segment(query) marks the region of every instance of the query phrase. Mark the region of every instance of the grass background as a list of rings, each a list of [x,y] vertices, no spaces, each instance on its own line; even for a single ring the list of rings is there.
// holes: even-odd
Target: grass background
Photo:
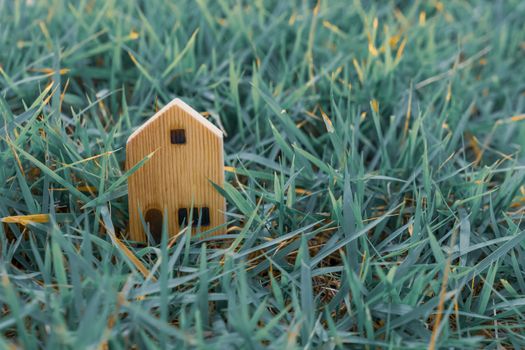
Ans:
[[[4,223],[0,225],[0,347],[5,348],[183,348],[419,348],[525,348],[525,226],[522,221],[525,207],[525,83],[525,1],[498,1],[239,1],[0,0],[0,215]],[[135,128],[174,97],[180,97],[225,131],[227,179],[223,192],[228,201],[229,235],[198,240],[183,233],[177,241],[165,239],[158,245],[141,246],[127,240],[127,173],[123,167],[125,140]]]

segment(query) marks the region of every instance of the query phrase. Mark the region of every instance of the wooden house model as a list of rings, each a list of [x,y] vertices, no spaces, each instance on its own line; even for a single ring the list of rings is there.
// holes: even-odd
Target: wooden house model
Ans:
[[[126,168],[130,169],[154,151],[153,157],[128,178],[129,217],[131,239],[138,241],[146,241],[145,227],[147,227],[155,240],[160,241],[164,213],[167,212],[168,233],[171,237],[180,231],[181,226],[189,224],[203,231],[220,226],[213,234],[224,233],[225,211],[225,200],[213,187],[212,182],[222,187],[224,179],[223,138],[222,132],[209,121],[181,100],[176,98],[159,111],[134,132],[128,139],[126,147]]]

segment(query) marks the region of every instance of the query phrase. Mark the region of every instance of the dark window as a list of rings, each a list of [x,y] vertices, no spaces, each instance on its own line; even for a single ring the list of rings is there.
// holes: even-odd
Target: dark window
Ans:
[[[198,208],[194,207],[193,210],[193,216],[192,225],[193,227],[202,226],[210,226],[210,213],[208,207]],[[189,212],[187,208],[180,208],[178,211],[178,222],[180,226],[187,225],[189,220],[188,218]]]
[[[182,208],[178,209],[178,218],[179,226],[186,225],[188,222],[188,212],[186,208]]]
[[[161,241],[163,221],[163,216],[161,211],[157,209],[149,209],[146,213],[144,218],[150,233],[157,244]]]
[[[185,130],[183,129],[174,129],[170,130],[170,139],[172,144],[185,144],[186,142]]]
[[[203,207],[202,209],[201,207],[200,218],[200,225],[203,226],[208,226],[210,225],[210,221],[209,208],[207,207]]]

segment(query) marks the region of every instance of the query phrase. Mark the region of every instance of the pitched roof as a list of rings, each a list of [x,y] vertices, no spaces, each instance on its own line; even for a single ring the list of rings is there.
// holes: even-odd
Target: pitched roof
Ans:
[[[156,113],[130,135],[127,141],[128,143],[135,137],[143,130],[152,123],[163,115],[170,109],[176,106],[182,109],[187,113],[197,120],[212,133],[219,137],[222,137],[222,131],[187,104],[180,99],[179,98],[175,98]]]

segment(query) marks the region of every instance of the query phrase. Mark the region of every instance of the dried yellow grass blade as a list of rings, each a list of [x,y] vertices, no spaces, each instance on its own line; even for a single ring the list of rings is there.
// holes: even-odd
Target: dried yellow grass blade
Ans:
[[[129,39],[134,40],[138,39],[139,37],[139,33],[133,30],[132,30],[129,35]]]
[[[372,56],[377,57],[379,55],[379,51],[377,50],[373,44],[374,43],[369,42],[368,48],[370,53],[371,53]]]
[[[156,279],[144,265],[133,253],[117,236],[110,217],[107,207],[103,207],[101,211],[102,219],[102,224],[114,245],[124,254],[135,267],[145,278],[150,278],[150,274],[153,281],[156,281]]]
[[[18,166],[23,176],[25,176],[25,172],[22,165],[21,161],[16,150],[13,146],[13,144],[10,137],[9,138],[9,134],[6,134],[6,140],[14,156]]]
[[[133,62],[135,65],[139,65],[138,61],[137,60],[134,55],[130,52],[128,52],[130,58]]]
[[[424,25],[426,22],[426,12],[422,11],[419,15],[419,23],[420,25]]]
[[[339,27],[332,23],[327,20],[323,20],[323,26],[331,31],[336,34],[342,36],[344,36],[344,33]]]
[[[146,279],[150,276],[150,272],[144,265],[131,251],[116,235],[112,235],[114,236],[112,237],[114,241],[118,247],[126,256],[140,272]],[[151,280],[156,281],[156,279],[153,275]]]
[[[483,154],[479,146],[479,142],[475,136],[469,134],[467,137],[470,145],[473,151],[476,156],[476,161],[474,162],[478,163],[481,159]]]
[[[318,1],[316,5],[313,10],[313,15],[316,16],[319,14],[320,7],[321,1],[322,0],[318,0]]]
[[[376,99],[372,99],[374,100],[371,100],[371,106],[374,112],[377,113],[379,112],[379,104],[377,100]]]
[[[405,123],[403,131],[403,141],[405,140],[407,135],[410,123],[411,114],[412,100],[412,91],[413,93],[412,84],[409,91],[408,103],[407,106],[407,110],[405,118]]]
[[[35,69],[31,69],[31,71],[45,73],[43,74],[51,75],[55,73],[55,70],[51,68],[33,68]],[[59,69],[58,72],[61,76],[70,72],[70,69],[66,68],[61,68],[63,69]]]
[[[332,122],[330,119],[322,109],[321,108],[321,113],[326,127],[328,132],[331,133],[333,133],[335,130],[333,126]]]
[[[226,231],[228,233],[235,231],[241,231],[242,229],[242,227],[238,226],[231,226],[233,227],[229,227]]]
[[[50,50],[52,47],[52,42],[50,34],[45,22],[44,21],[40,21],[38,24],[41,30],[41,31],[45,37],[46,38],[47,46]]]
[[[399,42],[401,38],[402,37],[398,34],[395,35],[389,38],[388,43],[391,48],[395,48]]]
[[[395,61],[397,64],[401,58],[403,54],[403,52],[407,42],[407,38],[404,38],[400,45],[398,51],[397,49]]]
[[[24,225],[24,226],[28,224],[35,223],[45,223],[49,222],[49,215],[47,214],[30,214],[32,215],[27,215],[13,216],[3,217],[0,221],[4,223],[12,223]]]
[[[511,203],[510,207],[512,208],[516,208],[521,207],[524,205],[525,205],[525,197],[520,197],[512,203]]]
[[[510,123],[517,122],[525,120],[525,114],[521,114],[519,115],[513,116],[509,118],[501,119],[496,122],[496,125],[506,124]]]
[[[358,78],[361,83],[365,82],[364,81],[364,76],[361,68],[357,60],[354,57],[353,62],[353,64],[355,68],[358,75]]]
[[[59,104],[59,111],[62,111],[62,107],[66,92],[69,86],[69,81],[70,83],[69,77],[66,81],[65,85],[60,95]]]
[[[298,194],[300,194],[311,195],[312,193],[311,191],[301,188],[295,188],[295,192]]]

